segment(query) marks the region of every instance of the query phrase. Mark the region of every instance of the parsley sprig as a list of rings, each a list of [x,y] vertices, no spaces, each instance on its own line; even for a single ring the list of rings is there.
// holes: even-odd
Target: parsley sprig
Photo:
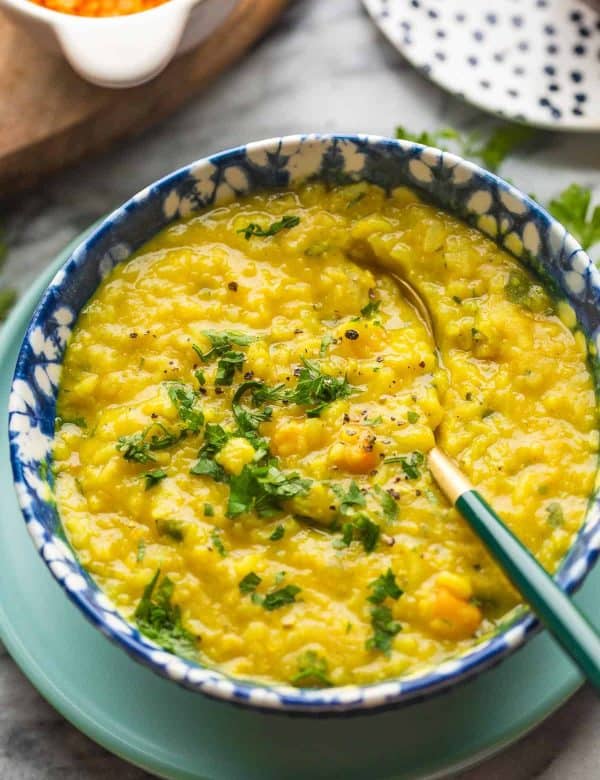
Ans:
[[[167,477],[167,473],[163,469],[159,468],[147,472],[142,475],[145,479],[145,489],[148,490],[155,486],[163,479]]]
[[[215,385],[227,386],[232,384],[236,371],[241,371],[245,358],[245,353],[233,349],[232,346],[247,346],[255,340],[254,336],[233,331],[227,331],[219,332],[210,330],[203,333],[209,339],[211,346],[209,350],[205,352],[196,344],[191,345],[201,360],[205,363],[216,357],[218,358],[215,379]],[[203,384],[204,374],[197,376],[199,383]]]
[[[238,585],[239,589],[242,594],[246,595],[254,593],[256,589],[262,581],[261,577],[252,571],[245,575],[239,583]]]
[[[404,592],[398,587],[395,576],[390,567],[386,572],[370,583],[369,587],[372,591],[367,600],[374,604],[381,604],[388,597],[397,600]]]
[[[206,363],[215,357],[221,356],[231,350],[233,345],[240,346],[249,346],[255,339],[253,336],[235,331],[220,331],[207,330],[202,333],[207,337],[210,342],[211,346],[209,350],[205,352],[195,343],[192,347],[202,361]]]
[[[272,415],[272,408],[267,406],[262,409],[252,409],[241,404],[243,396],[249,394],[255,407],[267,401],[275,401],[285,399],[285,390],[283,384],[272,388],[259,381],[248,381],[239,385],[232,399],[232,408],[235,420],[242,434],[257,430],[261,422],[269,420]]]
[[[381,604],[372,608],[370,612],[373,636],[368,639],[366,645],[367,649],[376,649],[388,656],[391,650],[393,638],[401,631],[401,624],[393,619],[391,609],[386,605]]]
[[[158,569],[150,582],[145,588],[141,599],[135,611],[134,616],[139,629],[143,634],[168,651],[192,659],[196,657],[199,638],[183,627],[181,616],[180,607],[172,603],[174,584],[166,575],[157,587],[161,569]]]
[[[144,429],[133,434],[119,437],[116,449],[123,454],[124,459],[144,464],[157,461],[150,452],[154,450],[161,450],[169,447],[178,441],[182,436],[182,432],[175,433],[166,428],[162,423],[154,422]]]
[[[227,482],[229,477],[223,466],[216,462],[215,456],[225,445],[229,438],[227,431],[220,425],[214,425],[208,422],[204,430],[204,442],[198,454],[198,459],[190,469],[190,473],[199,476],[211,477],[216,482]]]
[[[360,311],[361,316],[367,319],[371,318],[377,313],[379,309],[381,304],[381,300],[370,300]]]
[[[352,507],[366,507],[366,497],[354,480],[351,480],[346,490],[342,485],[332,484],[331,488],[340,501],[339,509],[342,515],[348,515]]]
[[[268,611],[273,611],[290,604],[295,603],[297,594],[301,592],[301,588],[293,584],[289,584],[284,587],[267,593],[262,602],[263,608]]]
[[[254,572],[249,572],[238,584],[241,595],[250,595],[253,603],[260,605],[267,611],[273,611],[295,602],[297,595],[301,592],[301,588],[292,584],[288,584],[282,588],[277,588],[269,592],[264,597],[257,592],[257,588],[262,583],[262,578]],[[275,579],[276,586],[285,576],[285,572],[281,572]]]
[[[292,684],[298,687],[331,687],[332,683],[328,677],[328,663],[326,659],[320,656],[314,650],[308,650],[299,657],[297,662],[298,668],[298,673],[291,680]]]
[[[496,171],[507,156],[533,139],[537,131],[532,128],[522,125],[506,123],[497,127],[490,133],[486,135],[478,130],[467,133],[448,127],[432,132],[425,131],[415,134],[400,126],[396,128],[396,137],[429,146],[437,147],[447,151],[455,151],[465,157],[479,159],[489,170]],[[449,141],[452,149],[447,146]]]
[[[303,366],[298,373],[298,382],[296,388],[288,394],[288,400],[293,403],[312,407],[306,411],[307,417],[318,417],[324,409],[337,399],[345,398],[356,392],[356,388],[349,384],[345,377],[336,377],[324,372],[312,361],[302,359]]]
[[[351,521],[347,522],[342,525],[342,535],[341,540],[337,540],[336,547],[347,547],[355,540],[361,542],[366,553],[371,553],[376,547],[380,537],[381,530],[379,525],[371,520],[368,515],[362,513],[355,516]]]
[[[398,505],[395,499],[386,491],[377,485],[374,490],[380,500],[381,506],[385,520],[389,523],[394,522],[398,517],[399,510],[398,509]]]
[[[177,409],[179,417],[185,424],[185,430],[195,433],[199,431],[204,423],[204,416],[202,411],[198,408],[199,396],[190,386],[180,382],[173,381],[165,383],[170,400]]]
[[[424,454],[419,451],[415,451],[407,455],[389,456],[384,459],[384,463],[388,464],[399,463],[407,478],[412,480],[420,477],[421,473],[420,469],[423,465],[425,460]]]
[[[271,237],[283,230],[297,226],[300,221],[300,217],[292,215],[285,215],[279,220],[272,223],[265,229],[258,224],[252,222],[243,228],[237,230],[238,233],[242,233],[247,241],[253,236],[262,237]]]
[[[210,537],[212,545],[221,557],[227,557],[227,552],[222,540],[221,536],[219,532],[216,528],[212,529]]]
[[[591,211],[590,206],[592,193],[590,189],[584,188],[577,184],[573,184],[568,187],[556,198],[550,201],[548,208],[549,212],[567,228],[578,240],[583,248],[587,249],[600,241],[600,204]]]
[[[341,538],[334,540],[334,547],[339,548],[348,547],[354,541],[360,542],[367,553],[372,552],[376,547],[380,537],[381,528],[365,512],[359,511],[366,507],[367,501],[366,497],[355,481],[351,481],[346,489],[340,485],[332,484],[331,489],[339,500],[339,514],[348,519],[341,525]]]
[[[282,502],[298,496],[306,495],[312,484],[311,480],[305,479],[296,473],[285,473],[278,468],[275,458],[265,465],[255,464],[246,464],[239,475],[233,475],[230,479],[230,492],[226,515],[232,519],[246,512],[254,511],[261,517],[271,517],[279,513],[282,508]]]

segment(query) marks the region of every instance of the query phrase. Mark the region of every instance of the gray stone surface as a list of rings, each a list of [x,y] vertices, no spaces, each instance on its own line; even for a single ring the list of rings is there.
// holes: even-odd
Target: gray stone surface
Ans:
[[[249,140],[305,131],[358,131],[389,135],[400,122],[413,130],[430,129],[448,124],[468,128],[487,120],[480,113],[445,94],[414,72],[377,32],[356,0],[306,0],[293,3],[271,34],[253,50],[245,60],[171,119],[95,160],[77,166],[45,182],[35,191],[11,203],[3,218],[11,251],[0,278],[24,290],[63,245],[89,224],[154,179],[195,158]],[[44,701],[0,648],[0,779],[5,780],[102,780],[106,778],[137,780],[149,776],[110,755],[79,733]],[[486,763],[459,776],[461,780],[565,780],[591,780],[600,777],[600,703],[587,687],[529,736]],[[544,133],[529,153],[511,158],[501,172],[545,200],[573,181],[592,187],[600,194],[600,137]]]

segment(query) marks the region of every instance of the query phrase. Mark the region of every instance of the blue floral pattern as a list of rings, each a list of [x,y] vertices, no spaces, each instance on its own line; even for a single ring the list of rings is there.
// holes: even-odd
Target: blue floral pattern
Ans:
[[[53,496],[50,466],[57,392],[65,348],[78,313],[110,269],[173,220],[204,207],[229,202],[238,195],[265,188],[286,187],[314,177],[329,182],[367,180],[389,189],[406,185],[474,225],[545,276],[572,307],[589,343],[592,360],[600,349],[600,275],[574,238],[537,204],[503,180],[451,154],[412,143],[376,137],[301,135],[252,143],[194,163],[153,184],[116,210],[78,247],[51,282],[33,316],[20,349],[9,404],[10,453],[18,499],[33,542],[52,573],[76,605],[109,638],[124,648],[130,656],[177,683],[217,698],[270,711],[329,713],[393,706],[431,694],[483,671],[519,646],[540,626],[524,607],[507,617],[501,629],[463,654],[434,667],[423,668],[409,676],[373,685],[302,691],[288,686],[269,686],[228,678],[224,674],[165,652],[127,623],[80,565],[65,540]],[[561,586],[571,592],[581,583],[600,551],[600,504],[596,498],[590,504],[585,522],[556,577]]]

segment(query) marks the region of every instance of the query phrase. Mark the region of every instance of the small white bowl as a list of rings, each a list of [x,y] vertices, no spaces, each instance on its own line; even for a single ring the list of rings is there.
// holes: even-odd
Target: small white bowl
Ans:
[[[233,9],[238,0],[171,0],[149,10],[128,15],[108,17],[85,17],[54,11],[29,0],[0,0],[0,6],[13,21],[25,27],[37,43],[55,52],[61,52],[76,72],[87,81],[104,87],[121,88],[137,86],[153,78],[164,69],[174,56],[181,54],[195,46],[212,33]]]

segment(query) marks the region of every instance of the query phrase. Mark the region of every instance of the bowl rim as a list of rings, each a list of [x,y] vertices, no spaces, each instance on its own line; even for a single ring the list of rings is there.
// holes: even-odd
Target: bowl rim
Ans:
[[[216,669],[167,653],[142,635],[117,612],[96,584],[96,604],[86,593],[85,584],[93,581],[62,540],[45,529],[39,521],[23,482],[24,465],[11,441],[10,456],[18,502],[35,546],[53,576],[89,621],[113,642],[120,646],[135,660],[185,687],[213,698],[267,712],[330,715],[382,710],[415,701],[441,692],[486,670],[519,648],[541,628],[540,623],[527,607],[520,606],[510,612],[492,635],[483,638],[466,651],[431,667],[423,667],[409,676],[391,678],[375,683],[315,689],[301,689],[283,684],[268,684],[229,676]],[[12,381],[9,405],[9,433],[15,416],[23,413],[19,398],[20,367],[28,361],[26,346],[38,322],[44,322],[46,306],[69,278],[65,271],[84,266],[90,250],[104,235],[124,222],[132,211],[175,190],[175,186],[201,169],[235,160],[247,150],[271,150],[274,144],[295,146],[307,140],[323,144],[350,143],[398,149],[424,157],[433,156],[494,186],[501,192],[514,197],[549,228],[559,230],[570,258],[577,254],[596,287],[600,291],[600,274],[574,237],[537,203],[519,190],[496,175],[454,154],[413,142],[366,134],[316,133],[269,138],[230,148],[192,162],[162,177],[137,193],[101,220],[69,256],[47,286],[31,318],[21,344]],[[579,587],[600,553],[600,508],[594,487],[584,520],[554,577],[569,594]],[[572,562],[567,559],[579,550],[579,557]],[[167,222],[173,221],[179,217],[175,213]]]

